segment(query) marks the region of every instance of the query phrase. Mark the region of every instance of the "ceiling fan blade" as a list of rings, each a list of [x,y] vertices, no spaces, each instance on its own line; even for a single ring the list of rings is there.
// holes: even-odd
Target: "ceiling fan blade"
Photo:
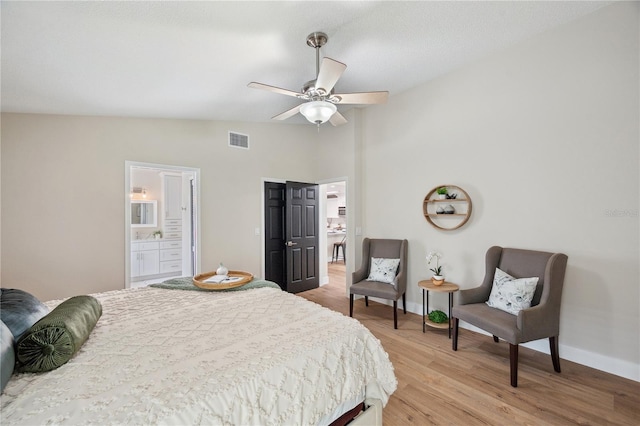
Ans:
[[[283,120],[287,119],[291,117],[299,112],[300,108],[303,104],[300,104],[284,112],[273,117],[271,118],[274,120]]]
[[[345,117],[337,111],[331,116],[329,120],[332,125],[335,126],[339,126],[343,124],[347,123],[347,121]]]
[[[323,89],[326,94],[330,93],[338,80],[346,68],[346,65],[342,63],[326,57],[322,61],[316,81],[315,86],[316,89]]]
[[[346,93],[342,94],[334,94],[333,97],[341,98],[338,104],[379,104],[386,103],[388,96],[388,91],[378,91],[376,92]]]
[[[301,93],[281,88],[260,83],[256,82],[251,82],[246,86],[253,88],[260,89],[277,93],[289,96],[298,97]]]

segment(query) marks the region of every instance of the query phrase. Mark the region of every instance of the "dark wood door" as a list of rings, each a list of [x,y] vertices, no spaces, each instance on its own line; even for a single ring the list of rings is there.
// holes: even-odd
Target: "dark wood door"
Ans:
[[[265,279],[277,283],[283,290],[287,291],[286,255],[285,236],[285,213],[286,185],[283,183],[266,182],[264,187],[265,201]]]
[[[318,186],[313,184],[293,182],[281,183],[265,182],[265,279],[275,282],[285,291],[295,293],[319,287],[319,277],[318,224],[319,220],[318,209]]]
[[[319,253],[318,249],[319,237],[319,214],[318,210],[319,196],[318,186],[314,184],[295,182],[286,182],[285,202],[286,206],[285,215],[285,233],[287,282],[286,287],[287,291],[295,293],[319,287]]]

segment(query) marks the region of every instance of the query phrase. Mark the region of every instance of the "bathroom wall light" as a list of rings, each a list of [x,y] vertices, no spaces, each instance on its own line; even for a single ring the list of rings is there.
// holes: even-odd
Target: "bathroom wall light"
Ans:
[[[130,198],[146,198],[147,194],[146,193],[146,189],[141,187],[133,187],[131,190],[130,194]]]

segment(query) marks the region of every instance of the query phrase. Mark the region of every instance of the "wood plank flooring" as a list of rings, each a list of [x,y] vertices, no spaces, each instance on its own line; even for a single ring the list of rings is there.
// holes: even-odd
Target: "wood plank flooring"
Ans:
[[[398,389],[391,397],[384,411],[384,425],[569,425],[573,424],[594,425],[640,425],[640,383],[561,359],[562,373],[554,373],[550,355],[520,347],[518,388],[512,388],[509,383],[509,347],[505,342],[494,343],[491,337],[460,328],[458,351],[453,351],[446,330],[428,329],[423,335],[420,315],[398,312],[398,330],[394,330],[392,307],[371,301],[366,308],[363,299],[357,299],[354,305],[354,317],[360,321],[381,341],[393,364],[398,381]],[[330,284],[298,295],[348,316],[349,304],[345,290],[344,263],[329,264]]]

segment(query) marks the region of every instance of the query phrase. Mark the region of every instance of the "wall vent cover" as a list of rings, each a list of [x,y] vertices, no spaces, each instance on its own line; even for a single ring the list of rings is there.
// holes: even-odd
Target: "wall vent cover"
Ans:
[[[229,134],[229,146],[245,149],[249,149],[249,136],[244,134],[239,133],[230,131]]]

